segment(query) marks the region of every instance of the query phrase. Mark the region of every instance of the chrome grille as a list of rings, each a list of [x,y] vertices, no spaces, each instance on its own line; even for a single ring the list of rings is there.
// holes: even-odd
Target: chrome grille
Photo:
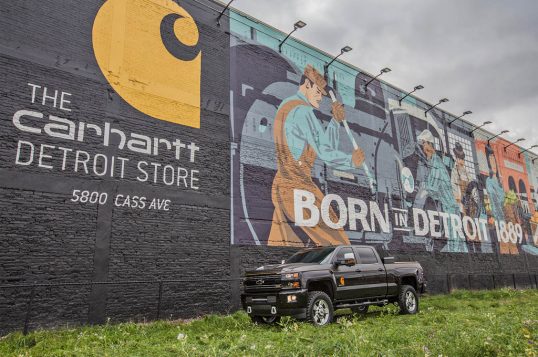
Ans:
[[[247,277],[244,281],[244,287],[245,291],[259,291],[276,290],[281,288],[281,275],[259,275],[257,276],[253,276]]]

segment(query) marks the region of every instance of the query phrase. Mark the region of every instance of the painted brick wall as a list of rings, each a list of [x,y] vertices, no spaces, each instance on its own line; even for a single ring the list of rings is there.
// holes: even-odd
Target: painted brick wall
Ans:
[[[263,162],[273,153],[271,145],[249,134],[249,129],[260,130],[256,122],[249,122],[247,116],[253,101],[249,95],[260,93],[275,81],[293,82],[293,72],[313,58],[316,66],[322,66],[326,55],[317,50],[289,39],[295,48],[285,47],[282,55],[276,51],[281,33],[236,12],[224,16],[218,28],[215,20],[223,5],[209,0],[176,2],[196,20],[202,57],[200,105],[201,111],[200,129],[156,119],[134,108],[114,90],[96,61],[92,44],[92,28],[96,15],[105,2],[100,0],[84,1],[75,6],[67,0],[34,1],[24,0],[2,6],[0,30],[0,334],[16,330],[69,325],[164,318],[186,318],[211,313],[225,313],[239,308],[240,280],[245,270],[286,258],[300,248],[266,246],[266,237],[256,244],[249,223],[261,237],[268,234],[273,210],[270,195],[274,172]],[[428,250],[423,245],[406,243],[400,237],[391,242],[375,243],[366,239],[353,242],[375,245],[383,255],[394,255],[399,260],[418,260],[424,267],[431,291],[437,293],[456,288],[536,287],[537,257],[518,246],[519,255],[501,254],[497,244],[486,254],[478,244],[470,253],[440,252],[443,241],[434,242],[434,249]],[[162,150],[156,156],[119,148],[120,138],[114,134],[109,146],[104,146],[102,136],[88,134],[82,142],[21,130],[12,119],[18,110],[29,110],[43,114],[43,118],[21,118],[26,127],[43,129],[49,115],[63,117],[78,125],[82,122],[104,128],[105,122],[124,132],[197,144],[196,161],[176,160],[173,150]],[[68,158],[64,169],[60,150],[44,147],[53,158],[44,157],[44,163],[54,168],[40,167],[36,159],[29,165],[16,164],[19,141],[32,142],[36,156],[42,144],[130,160],[123,178],[120,167],[115,168],[113,177],[75,171],[73,159]],[[138,181],[135,162],[150,161],[164,166],[171,164],[199,171],[197,188]],[[371,132],[380,132],[376,121],[368,118],[382,102],[355,105],[354,83],[368,77],[356,69],[336,63],[340,94],[348,111],[355,110]],[[70,93],[69,111],[31,101],[32,88],[28,83]],[[170,210],[138,209],[114,204],[117,194],[170,200]],[[106,193],[109,197],[105,205],[73,202],[73,190]],[[329,188],[367,199],[366,187],[350,191],[338,180],[319,182]],[[248,156],[246,148],[271,149],[250,161],[259,164],[240,170],[239,162]],[[399,91],[376,81],[372,86],[378,94],[395,99]],[[241,180],[245,178],[254,184],[246,195]],[[164,54],[145,52],[141,45],[140,59]],[[451,115],[436,110],[436,120],[444,121]],[[143,92],[147,83],[138,85],[136,77],[126,77]],[[255,215],[247,218],[242,207],[254,208]],[[150,0],[132,0],[131,4],[149,6]],[[452,132],[467,133],[463,124]],[[374,142],[368,141],[364,146],[373,152]],[[487,168],[477,166],[476,173],[483,175]],[[19,154],[30,155],[27,145]]]
[[[2,8],[0,60],[2,81],[0,99],[0,219],[1,223],[0,258],[0,333],[22,329],[27,319],[29,329],[53,326],[145,319],[191,317],[208,313],[229,311],[231,298],[230,274],[229,173],[228,57],[229,47],[228,22],[225,17],[219,29],[214,21],[222,6],[211,2],[180,2],[182,8],[197,19],[202,57],[201,129],[191,128],[152,118],[134,109],[112,89],[98,67],[92,49],[92,27],[95,16],[104,2],[95,0],[73,5],[70,1],[18,2]],[[43,160],[53,169],[39,167],[36,162],[26,166],[15,164],[19,139],[34,144],[36,154],[42,144],[60,146],[90,153],[127,158],[131,162],[145,161],[199,170],[197,188],[137,181],[136,165],[127,166],[125,177],[120,178],[120,167],[115,168],[114,177],[100,177],[94,173],[84,174],[81,165],[76,173],[72,159],[67,159],[66,169],[62,171],[62,157],[48,147],[44,149],[54,157]],[[199,147],[195,161],[175,159],[174,151],[161,149],[159,155],[145,155],[119,148],[118,136],[113,136],[110,146],[104,147],[102,138],[89,133],[82,143],[19,130],[13,123],[13,114],[22,109],[43,113],[44,119],[22,118],[23,125],[42,129],[49,114],[66,118],[76,123],[96,124],[102,128],[105,122],[125,133],[136,133],[169,140],[179,139],[186,144],[193,142]],[[45,105],[31,102],[31,89],[27,82],[71,94],[70,112],[54,108],[50,99]],[[116,194],[145,196],[166,199],[171,201],[169,210],[145,210],[113,205]],[[108,193],[108,201],[104,205],[71,202],[73,189]]]

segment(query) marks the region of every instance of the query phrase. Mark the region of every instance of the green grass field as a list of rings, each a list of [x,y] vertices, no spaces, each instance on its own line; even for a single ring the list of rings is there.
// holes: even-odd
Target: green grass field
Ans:
[[[320,356],[324,355],[351,356],[538,356],[538,290],[517,291],[513,290],[491,291],[455,291],[451,295],[424,297],[421,301],[420,312],[416,315],[399,315],[393,304],[383,308],[372,308],[366,316],[339,316],[337,322],[327,327],[317,328],[306,323],[285,318],[278,326],[254,326],[243,312],[227,316],[208,316],[188,322],[166,321],[145,324],[137,323],[127,323],[67,329],[36,331],[24,336],[20,333],[14,333],[0,339],[0,356],[231,356],[265,355],[270,356]]]

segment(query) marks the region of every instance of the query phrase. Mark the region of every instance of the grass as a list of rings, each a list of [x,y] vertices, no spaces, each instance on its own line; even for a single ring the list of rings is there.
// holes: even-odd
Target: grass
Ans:
[[[208,316],[189,322],[162,321],[144,324],[136,323],[111,324],[78,328],[35,331],[24,337],[21,333],[13,333],[0,339],[0,356],[203,356],[304,356],[336,355],[340,356],[538,356],[538,290],[519,291],[505,289],[493,291],[455,291],[451,295],[424,297],[421,301],[421,311],[416,315],[399,315],[396,307],[372,308],[366,316],[340,316],[335,324],[321,328],[286,318],[277,326],[253,326],[246,314],[239,312],[229,316]]]

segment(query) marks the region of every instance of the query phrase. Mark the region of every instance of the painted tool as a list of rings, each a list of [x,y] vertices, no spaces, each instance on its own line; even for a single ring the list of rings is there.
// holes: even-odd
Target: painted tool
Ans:
[[[366,165],[366,161],[364,161],[362,165],[369,182],[370,189],[373,195],[374,193],[375,195],[375,181],[372,175],[368,166]],[[349,138],[352,143],[354,150],[360,149],[351,131],[347,122],[348,121],[344,119],[342,122],[344,126],[346,132]],[[337,102],[336,96],[332,90],[329,90],[329,92],[331,99],[333,103]]]

